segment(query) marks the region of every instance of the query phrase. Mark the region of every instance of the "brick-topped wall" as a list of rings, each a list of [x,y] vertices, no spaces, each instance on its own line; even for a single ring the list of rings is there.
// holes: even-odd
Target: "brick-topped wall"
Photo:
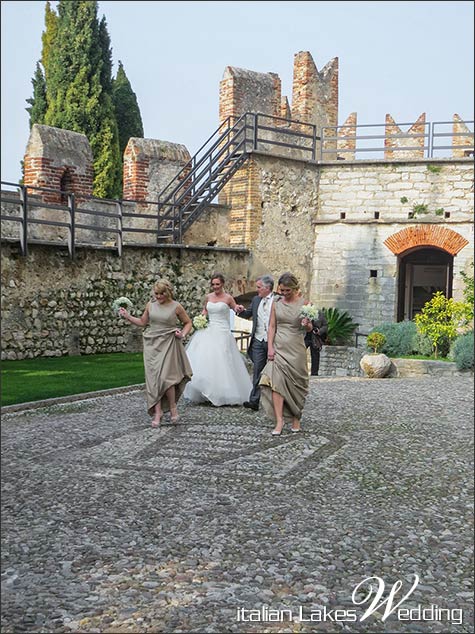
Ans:
[[[385,152],[384,157],[387,161],[396,158],[399,160],[415,158],[424,158],[425,154],[426,132],[426,118],[424,112],[417,120],[404,134],[400,127],[395,122],[391,115],[386,114],[385,139]],[[395,135],[405,134],[410,135],[406,138],[395,138]],[[401,149],[405,147],[412,148],[405,151]],[[396,155],[392,148],[398,149]]]
[[[93,162],[92,151],[86,136],[75,132],[38,124],[33,124],[24,157],[24,184],[33,187],[51,188],[55,190],[66,189],[70,192],[74,192],[77,198],[84,196],[91,196],[93,187]],[[42,195],[44,202],[61,203],[61,194],[49,192]]]
[[[293,92],[291,110],[293,119],[309,123],[316,124],[318,129],[324,126],[334,126],[338,124],[338,57],[331,60],[319,73],[310,52],[299,52],[294,56]]]
[[[220,86],[219,109],[220,124],[229,117],[234,121],[247,112],[258,112],[277,117],[281,116],[281,79],[274,73],[261,73],[229,66],[225,70]]]
[[[185,145],[154,139],[145,139],[131,137],[124,152],[123,174],[124,178],[124,199],[142,201],[154,201],[158,200],[158,195],[187,163],[191,157]]]

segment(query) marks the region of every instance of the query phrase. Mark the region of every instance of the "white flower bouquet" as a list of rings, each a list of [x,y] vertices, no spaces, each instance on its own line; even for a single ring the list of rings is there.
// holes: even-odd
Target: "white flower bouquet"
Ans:
[[[302,319],[306,318],[310,320],[313,320],[317,318],[319,312],[317,307],[310,303],[303,305],[300,311],[300,318]]]
[[[208,319],[206,315],[201,314],[196,316],[192,319],[192,323],[195,330],[205,329],[208,325]]]
[[[125,308],[129,313],[133,306],[132,302],[126,297],[119,297],[113,301],[112,308],[115,313],[118,314],[120,308]]]

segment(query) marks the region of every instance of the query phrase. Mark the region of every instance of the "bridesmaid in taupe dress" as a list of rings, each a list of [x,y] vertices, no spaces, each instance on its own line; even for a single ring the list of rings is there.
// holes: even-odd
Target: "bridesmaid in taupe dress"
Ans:
[[[150,326],[143,332],[143,349],[145,372],[148,413],[153,416],[152,427],[159,427],[164,412],[170,411],[171,422],[178,422],[177,403],[183,392],[187,382],[191,380],[192,372],[190,364],[181,340],[189,333],[192,327],[192,322],[181,304],[173,299],[173,290],[171,284],[165,280],[158,280],[154,286],[155,300],[149,301],[141,318],[132,317],[124,308],[119,309],[119,314],[131,323],[141,327]],[[177,328],[177,319],[184,325],[182,329]]]
[[[278,287],[282,297],[273,301],[268,333],[268,362],[262,372],[260,382],[262,403],[267,415],[275,421],[275,428],[271,435],[280,435],[286,419],[290,419],[292,432],[301,432],[300,421],[308,390],[309,381],[304,333],[312,329],[311,321],[306,318],[302,319],[299,314],[305,301],[300,297],[298,280],[290,273],[283,273],[278,282]]]

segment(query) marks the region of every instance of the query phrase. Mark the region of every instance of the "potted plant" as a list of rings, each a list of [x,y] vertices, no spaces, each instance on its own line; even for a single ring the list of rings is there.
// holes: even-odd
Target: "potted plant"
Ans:
[[[369,334],[367,338],[367,347],[373,350],[373,352],[368,354],[363,355],[360,361],[360,367],[368,378],[384,378],[389,373],[391,366],[391,360],[383,353],[379,353],[378,350],[382,349],[386,341],[385,335],[376,331]]]

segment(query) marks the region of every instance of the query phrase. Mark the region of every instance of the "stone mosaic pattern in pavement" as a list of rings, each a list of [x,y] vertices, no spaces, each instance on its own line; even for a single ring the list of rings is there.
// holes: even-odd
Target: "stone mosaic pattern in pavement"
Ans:
[[[2,423],[2,633],[65,632],[151,633],[170,632],[473,632],[473,375],[461,376],[371,380],[358,378],[312,379],[300,434],[291,434],[288,427],[281,437],[271,437],[272,424],[261,411],[180,403],[180,422],[151,429],[141,390],[5,414]],[[383,621],[385,605],[362,621],[368,603],[357,606],[352,599],[353,590],[370,575],[385,581],[385,598],[398,579],[403,582],[397,601],[410,589],[416,573],[420,579],[414,591],[399,607],[412,611],[410,620],[394,613]],[[367,584],[353,597],[360,602],[367,591]]]

